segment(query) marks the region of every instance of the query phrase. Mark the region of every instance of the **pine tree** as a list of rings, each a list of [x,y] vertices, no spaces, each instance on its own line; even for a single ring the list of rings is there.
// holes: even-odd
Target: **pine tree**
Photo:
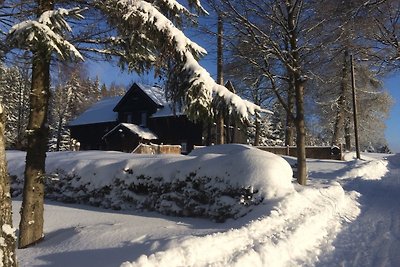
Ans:
[[[7,122],[5,130],[6,146],[8,148],[20,149],[24,147],[23,143],[28,116],[29,110],[29,82],[25,76],[23,69],[16,67],[10,67],[10,68],[0,65],[0,100],[8,104],[4,107],[7,115]]]
[[[104,53],[109,56],[119,57],[120,66],[142,73],[154,66],[156,74],[168,72],[174,90],[179,91],[176,95],[185,103],[185,110],[190,117],[199,118],[211,115],[210,106],[213,96],[219,95],[245,120],[259,107],[239,97],[214,81],[206,70],[199,65],[198,60],[206,51],[186,37],[178,27],[184,22],[191,22],[195,16],[187,8],[175,1],[157,1],[153,2],[124,0],[113,0],[86,2],[76,1],[88,7],[88,9],[74,8],[67,9],[61,8],[54,10],[54,0],[37,0],[33,6],[35,11],[35,18],[18,23],[11,28],[7,37],[7,45],[32,51],[32,79],[30,105],[31,112],[28,127],[28,142],[23,200],[21,215],[19,247],[27,247],[43,238],[43,182],[45,171],[45,161],[47,146],[48,128],[47,119],[50,90],[50,65],[53,53],[61,60],[70,59],[83,59],[82,53],[67,39],[75,34],[65,18],[78,20],[83,18],[82,13],[86,12],[102,22],[91,25],[84,25],[76,32],[83,38],[77,38],[84,51]],[[201,13],[205,13],[198,0],[188,0],[189,6]],[[174,68],[167,68],[171,62]],[[71,6],[73,0],[66,5]]]
[[[15,246],[16,246],[16,239],[12,222],[12,206],[10,190],[10,185],[9,178],[6,165],[5,142],[4,134],[5,128],[5,111],[2,104],[0,102],[0,239],[1,243],[0,248],[0,266],[11,267],[17,266]]]
[[[278,108],[278,104],[275,104],[271,110],[275,113],[271,114],[262,114],[256,119],[255,117],[251,124],[251,127],[248,127],[247,136],[248,134],[248,143],[257,146],[283,146],[285,141],[285,130],[282,124]],[[257,130],[256,124],[256,120],[259,123]],[[255,142],[258,137],[257,143]]]

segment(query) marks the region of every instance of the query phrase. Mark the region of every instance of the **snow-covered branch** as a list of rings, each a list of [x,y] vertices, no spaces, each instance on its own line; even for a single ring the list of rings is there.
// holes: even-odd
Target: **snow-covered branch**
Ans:
[[[191,40],[154,6],[148,2],[144,1],[118,0],[120,1],[109,1],[110,4],[114,4],[122,13],[121,15],[125,21],[135,21],[140,20],[142,24],[147,25],[160,34],[162,38],[168,41],[173,50],[174,59],[182,66],[182,75],[188,75],[188,82],[190,87],[185,93],[186,110],[192,110],[188,113],[198,118],[200,111],[193,111],[193,107],[209,110],[213,97],[217,95],[226,101],[225,102],[231,105],[239,116],[246,119],[257,110],[264,111],[258,106],[246,100],[244,100],[221,85],[217,84],[211,76],[198,62],[198,58],[206,54],[206,50]]]
[[[45,45],[49,53],[54,50],[62,59],[73,58],[83,60],[83,58],[79,51],[69,42],[63,37],[63,32],[68,31],[70,33],[71,29],[64,17],[68,16],[77,19],[81,19],[84,17],[80,14],[84,9],[74,8],[72,9],[63,9],[48,11],[44,12],[37,20],[27,20],[17,24],[12,27],[9,32],[7,38],[8,45],[12,47],[16,47],[33,50],[40,46]]]

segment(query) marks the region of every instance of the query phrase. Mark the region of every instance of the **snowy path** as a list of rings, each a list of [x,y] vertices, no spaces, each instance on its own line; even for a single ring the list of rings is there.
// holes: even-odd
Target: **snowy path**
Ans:
[[[354,216],[358,210],[350,198],[344,192],[340,186],[331,185],[317,190],[305,189],[301,192],[285,198],[270,214],[248,224],[240,228],[221,233],[199,237],[190,237],[171,241],[164,251],[156,252],[148,256],[144,255],[134,262],[130,263],[126,262],[123,267],[140,266],[301,266],[312,266],[318,258],[321,248],[330,249],[330,241],[336,234],[340,227],[340,222],[345,219]]]
[[[387,175],[380,180],[365,180],[357,179],[344,186],[345,190],[354,190],[362,194],[359,200],[361,212],[360,216],[340,233],[333,244],[336,248],[334,253],[328,256],[317,265],[320,266],[400,266],[400,188],[397,183],[390,183],[386,184],[385,181],[399,181],[400,175],[400,168],[392,164],[389,168]]]

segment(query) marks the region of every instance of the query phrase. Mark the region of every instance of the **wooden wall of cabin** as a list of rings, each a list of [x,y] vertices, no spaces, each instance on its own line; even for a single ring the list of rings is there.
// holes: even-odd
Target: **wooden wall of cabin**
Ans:
[[[184,116],[177,116],[173,117],[165,117],[151,118],[149,121],[149,129],[155,133],[160,138],[154,142],[160,144],[181,145],[185,142],[187,147],[187,152],[190,152],[193,148],[194,145],[202,145],[202,136],[203,128],[201,124],[197,124],[190,121]]]
[[[139,137],[135,134],[126,129],[121,128],[117,131],[115,131],[111,133],[106,137],[104,141],[106,146],[106,150],[109,150],[125,152],[130,153],[138,146],[140,141]]]
[[[71,137],[79,141],[80,143],[80,150],[104,150],[106,149],[104,141],[102,139],[103,136],[117,125],[117,122],[107,122],[105,123],[101,123],[86,125],[70,126]]]

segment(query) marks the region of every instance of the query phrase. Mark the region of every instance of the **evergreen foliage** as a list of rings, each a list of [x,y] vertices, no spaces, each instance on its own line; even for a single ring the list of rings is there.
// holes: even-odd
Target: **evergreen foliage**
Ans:
[[[226,180],[218,177],[200,177],[194,172],[187,176],[185,180],[177,179],[167,182],[161,177],[133,176],[132,170],[126,169],[127,177],[123,179],[115,177],[112,184],[95,189],[90,183],[80,184],[81,177],[74,175],[68,175],[62,169],[46,176],[46,197],[50,199],[68,203],[88,204],[104,208],[121,210],[134,209],[156,211],[166,215],[210,218],[215,221],[222,222],[229,218],[240,218],[250,211],[254,205],[260,204],[263,200],[254,188],[243,188],[233,185]],[[22,178],[14,176],[12,180],[12,194],[15,198],[22,193]]]
[[[29,110],[29,97],[30,83],[23,69],[16,66],[12,67],[7,67],[3,65],[0,65],[0,102],[7,103],[4,107],[7,120],[5,130],[6,144],[6,148],[22,149],[26,146],[25,136],[26,136],[25,132],[27,125]]]

